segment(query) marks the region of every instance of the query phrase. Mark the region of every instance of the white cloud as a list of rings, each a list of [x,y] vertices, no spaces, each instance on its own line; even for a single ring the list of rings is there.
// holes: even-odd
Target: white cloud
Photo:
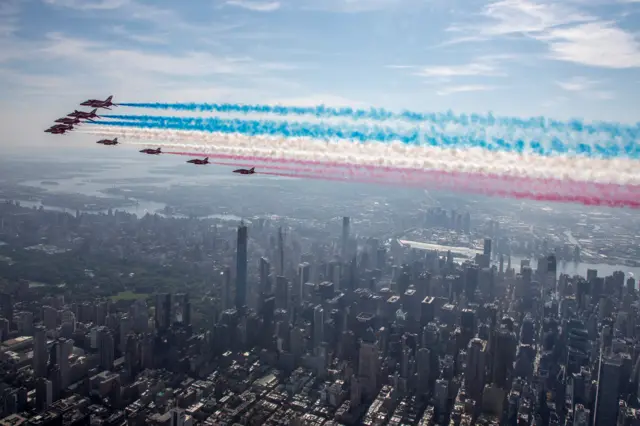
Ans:
[[[218,74],[249,75],[257,75],[270,70],[284,71],[295,69],[294,65],[277,63],[261,63],[248,58],[238,58],[222,56],[217,56],[207,52],[193,51],[177,54],[152,53],[138,50],[115,49],[103,44],[86,40],[69,38],[56,32],[48,35],[50,42],[36,53],[54,59],[64,59],[105,72],[128,75],[121,70],[125,68],[132,72],[140,72],[188,77],[200,77]]]
[[[577,76],[565,81],[559,81],[555,83],[563,89],[563,90],[575,92],[576,91],[581,91],[588,90],[592,88],[598,84],[598,82],[581,76]]]
[[[486,76],[502,77],[507,75],[500,67],[500,62],[518,58],[514,55],[504,54],[497,54],[495,55],[485,55],[476,57],[472,62],[466,64],[454,65],[439,65],[420,67],[409,65],[389,65],[388,68],[397,69],[416,69],[413,75],[430,78],[438,78],[448,80],[455,77]]]
[[[576,76],[564,81],[557,81],[556,83],[559,87],[568,92],[571,92],[588,99],[605,100],[609,100],[615,97],[614,93],[610,91],[600,89],[601,83],[600,81],[594,80],[581,76]]]
[[[436,92],[437,95],[444,96],[457,93],[473,92],[484,91],[491,91],[496,89],[496,86],[482,85],[457,85],[455,86],[450,86],[442,88]]]
[[[595,67],[622,69],[640,67],[640,43],[635,35],[623,30],[613,22],[604,21],[577,8],[578,5],[586,5],[601,4],[599,0],[574,0],[561,3],[548,0],[498,0],[486,5],[480,14],[488,20],[480,24],[473,24],[463,27],[456,25],[450,27],[448,31],[463,34],[443,44],[455,44],[468,41],[478,41],[495,37],[521,35],[546,43],[550,52],[549,59],[572,62]]]
[[[454,66],[434,66],[422,68],[421,70],[416,72],[415,75],[425,77],[444,77],[477,76],[487,76],[498,75],[496,68],[492,65],[480,63],[471,63],[469,64]]]
[[[324,0],[320,1],[316,0],[301,0],[302,6],[303,9],[312,10],[319,10],[328,11],[349,13],[368,12],[386,9],[398,6],[404,3],[408,3],[415,0]]]
[[[130,0],[44,0],[44,2],[50,5],[75,9],[80,10],[111,10],[120,8],[130,3]]]
[[[483,34],[492,36],[514,34],[539,33],[558,26],[592,21],[596,18],[559,3],[529,1],[531,0],[500,0],[488,4],[481,14],[493,21],[479,27]]]
[[[12,36],[18,28],[18,19],[20,11],[20,3],[16,0],[4,0],[0,2],[0,38],[5,39]]]
[[[118,25],[111,28],[111,31],[115,34],[126,38],[139,43],[150,44],[168,44],[167,36],[160,36],[137,34],[128,30],[122,25]]]
[[[594,22],[567,28],[558,28],[550,31],[538,39],[548,42],[551,58],[597,67],[620,69],[640,67],[640,43],[635,36],[617,27],[612,22]]]
[[[261,1],[239,0],[227,0],[226,3],[227,5],[234,6],[246,9],[253,11],[262,12],[270,12],[278,10],[281,6],[280,2],[276,1]]]

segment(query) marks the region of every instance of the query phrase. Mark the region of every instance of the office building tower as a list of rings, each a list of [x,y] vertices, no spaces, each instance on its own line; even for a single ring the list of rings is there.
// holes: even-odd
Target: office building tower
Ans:
[[[164,331],[170,328],[171,324],[171,294],[166,293],[156,294],[155,311],[155,323],[156,329],[160,331]]]
[[[270,277],[271,269],[271,265],[269,261],[266,257],[261,257],[260,262],[260,293],[263,295],[271,294],[272,291],[271,286]]]
[[[314,349],[320,346],[324,340],[324,311],[322,305],[318,305],[314,308],[313,325],[313,341]]]
[[[277,273],[280,277],[284,275],[284,239],[282,227],[279,227],[278,232],[278,257],[277,261],[278,267]]]
[[[363,387],[364,393],[369,398],[375,395],[377,391],[377,379],[379,367],[379,354],[378,347],[373,336],[373,332],[370,328],[367,332],[368,336],[361,343],[359,352],[358,375]]]
[[[342,229],[341,248],[341,259],[346,260],[348,254],[348,250],[350,231],[350,217],[343,217]]]
[[[99,352],[100,366],[103,370],[112,370],[115,356],[115,350],[114,340],[112,335],[108,328],[104,327],[99,327],[97,331],[97,347]]]
[[[309,282],[311,277],[311,266],[308,262],[299,263],[298,270],[297,285],[295,290],[294,297],[299,298],[297,302],[304,300],[304,288],[305,284]]]
[[[237,231],[237,245],[236,268],[236,283],[235,306],[238,312],[244,312],[244,308],[246,304],[247,278],[247,266],[248,268],[247,257],[248,231],[247,226],[242,222]]]
[[[46,329],[42,326],[37,326],[36,325],[34,335],[33,364],[34,376],[37,378],[45,378],[47,374],[47,366],[49,357],[49,353],[47,348]]]
[[[52,404],[53,389],[52,388],[52,382],[43,377],[39,377],[36,381],[35,387],[36,393],[36,409],[40,411],[45,409]]]
[[[610,426],[616,424],[618,415],[619,380],[621,380],[622,362],[620,356],[614,356],[610,357],[601,355],[600,360],[598,387],[596,397],[594,426]]]
[[[13,320],[13,296],[9,293],[0,293],[0,317],[3,317],[9,321],[10,325]]]
[[[276,309],[287,309],[289,304],[289,281],[286,277],[282,276],[276,276],[275,303]]]
[[[467,352],[466,369],[464,377],[466,390],[471,397],[477,401],[481,400],[483,390],[485,383],[485,376],[487,349],[487,341],[477,338],[473,338],[469,343]]]
[[[510,378],[513,367],[513,363],[515,360],[517,340],[514,332],[510,332],[505,326],[494,332],[495,346],[494,345],[492,376],[492,382],[502,389],[507,389],[510,384]]]
[[[231,273],[231,269],[229,266],[225,266],[220,274],[221,278],[221,312],[231,308],[231,299],[232,289],[231,284],[232,280]]]
[[[485,238],[484,240],[483,253],[488,259],[491,259],[492,249],[492,240],[488,238]]]

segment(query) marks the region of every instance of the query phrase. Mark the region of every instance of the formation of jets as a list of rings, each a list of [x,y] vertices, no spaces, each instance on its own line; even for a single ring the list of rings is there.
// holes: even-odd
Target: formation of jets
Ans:
[[[74,129],[74,127],[87,121],[93,122],[95,118],[102,118],[96,113],[99,108],[110,110],[114,106],[119,106],[112,102],[114,96],[110,96],[103,100],[89,99],[79,105],[94,108],[93,110],[88,112],[75,110],[65,117],[55,120],[55,124],[44,131],[53,134],[64,134]],[[120,143],[117,137],[113,139],[101,139],[95,143],[100,144],[107,146],[114,146]],[[188,160],[187,163],[197,165],[204,165],[211,164],[208,157],[201,159]],[[161,148],[153,149],[149,148],[138,151],[141,153],[152,155],[158,155],[162,154]],[[245,175],[256,174],[253,166],[251,169],[238,169],[232,172]]]
[[[74,129],[74,126],[84,122],[81,120],[91,121],[95,118],[101,118],[97,113],[98,108],[110,109],[109,106],[118,106],[112,102],[113,96],[109,96],[105,101],[99,100],[91,99],[81,103],[80,106],[87,106],[95,108],[89,112],[75,110],[65,117],[54,120],[56,124],[45,130],[45,132],[55,134],[64,134]]]

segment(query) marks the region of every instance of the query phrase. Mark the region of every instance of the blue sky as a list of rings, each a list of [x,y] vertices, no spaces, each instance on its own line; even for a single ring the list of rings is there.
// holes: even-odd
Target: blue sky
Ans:
[[[191,0],[187,1],[149,0],[1,0],[0,7],[0,109],[4,127],[25,133],[25,122],[48,123],[86,99],[115,95],[115,101],[189,101],[351,105],[427,111],[486,112],[507,115],[638,121],[640,86],[640,0],[497,0]]]

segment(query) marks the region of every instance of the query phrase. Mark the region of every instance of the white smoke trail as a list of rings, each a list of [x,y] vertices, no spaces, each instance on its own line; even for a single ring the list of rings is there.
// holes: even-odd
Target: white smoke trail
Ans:
[[[355,143],[343,141],[331,142],[297,138],[250,137],[241,135],[218,134],[206,132],[174,130],[124,128],[105,126],[97,127],[87,128],[82,132],[100,135],[119,136],[128,139],[148,141],[148,145],[167,147],[200,152],[261,157],[277,159],[284,161],[291,159],[310,160],[337,163],[428,170],[459,173],[490,174],[537,179],[553,179],[628,185],[640,185],[640,175],[637,171],[638,162],[630,159],[601,159],[559,156],[549,157],[501,152],[494,152],[473,148],[461,150],[433,147],[412,146],[400,143]]]

